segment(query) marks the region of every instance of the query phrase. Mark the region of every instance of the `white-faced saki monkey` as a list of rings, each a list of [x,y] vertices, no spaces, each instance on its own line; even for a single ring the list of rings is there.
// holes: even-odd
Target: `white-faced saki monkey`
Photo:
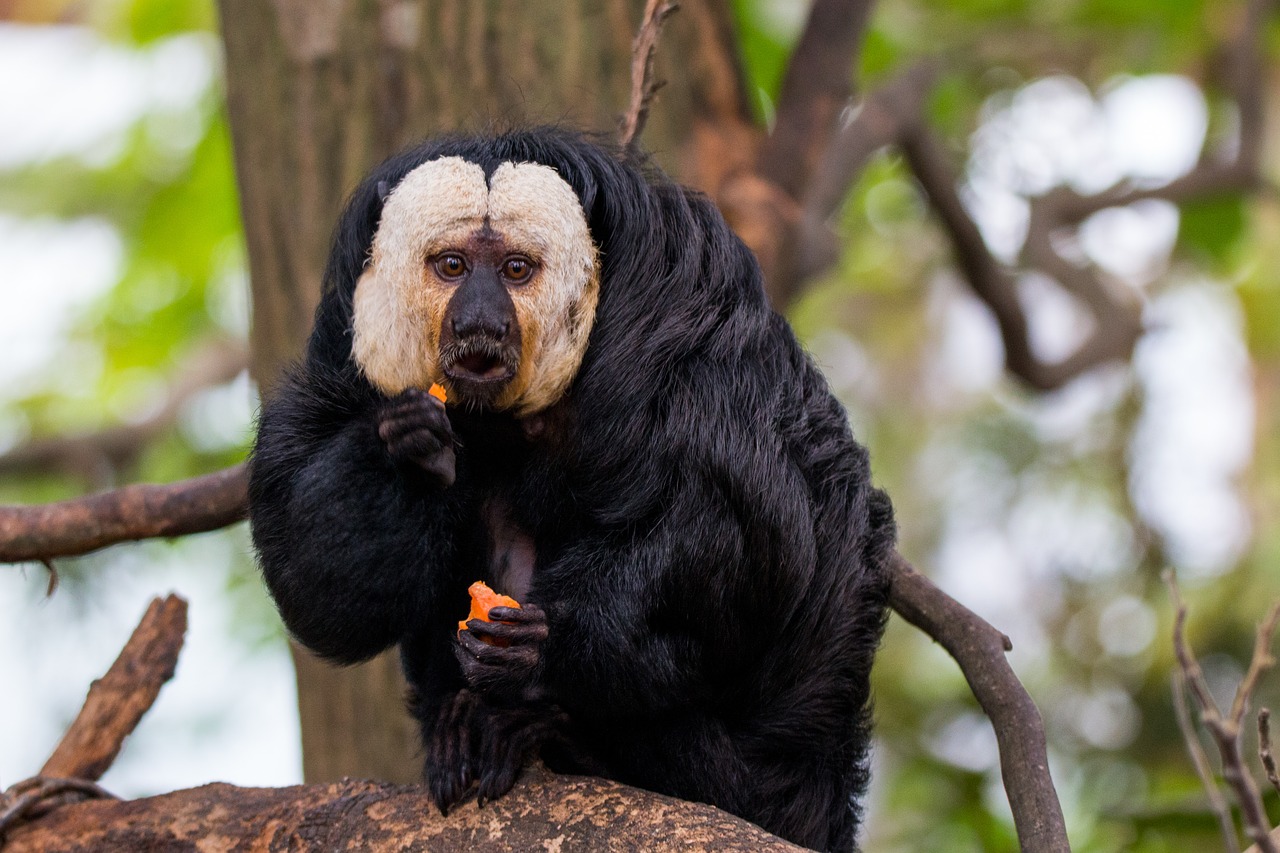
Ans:
[[[306,356],[269,398],[261,414],[250,483],[252,533],[267,583],[291,634],[317,653],[338,662],[359,662],[399,643],[426,754],[425,779],[442,811],[473,794],[483,802],[508,792],[526,761],[538,755],[554,770],[589,773],[728,810],[802,846],[851,851],[869,767],[869,671],[884,626],[894,528],[890,501],[871,484],[867,452],[853,439],[846,414],[784,320],[768,306],[757,262],[706,197],[674,184],[633,156],[561,130],[537,129],[499,135],[434,139],[384,162],[355,191],[340,219]],[[477,579],[520,602],[460,629]],[[428,391],[442,385],[447,405]]]

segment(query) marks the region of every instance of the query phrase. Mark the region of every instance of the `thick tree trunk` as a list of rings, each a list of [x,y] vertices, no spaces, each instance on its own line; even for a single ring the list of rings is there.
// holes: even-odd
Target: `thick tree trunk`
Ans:
[[[644,0],[271,0],[219,0],[226,55],[228,99],[253,292],[252,373],[266,397],[283,366],[297,356],[309,330],[333,225],[345,198],[366,171],[395,150],[433,132],[551,122],[610,132],[626,105],[632,37]],[[347,775],[406,781],[417,777],[416,748],[403,709],[398,663],[393,652],[357,669],[336,670],[295,649],[306,780],[327,782]],[[691,0],[670,24],[657,67],[666,82],[643,139],[664,167],[703,187],[721,175],[703,176],[706,143],[693,144],[699,115],[729,111],[746,117],[726,6],[713,0]],[[726,161],[722,149],[710,158],[721,172]]]

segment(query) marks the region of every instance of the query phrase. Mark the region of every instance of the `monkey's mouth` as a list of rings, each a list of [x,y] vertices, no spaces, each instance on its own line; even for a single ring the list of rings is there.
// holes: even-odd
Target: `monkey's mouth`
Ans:
[[[452,364],[449,372],[452,378],[464,378],[474,381],[487,381],[500,380],[511,372],[500,355],[479,352],[475,352],[460,357],[457,361]]]
[[[485,336],[475,336],[453,341],[441,349],[441,366],[451,385],[460,392],[463,397],[474,403],[482,405],[490,404],[518,371],[519,350],[504,342],[500,342]]]

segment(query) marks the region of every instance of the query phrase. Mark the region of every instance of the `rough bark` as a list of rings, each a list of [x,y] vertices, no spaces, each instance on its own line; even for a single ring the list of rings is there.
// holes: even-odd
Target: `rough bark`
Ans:
[[[394,151],[430,133],[545,122],[599,129],[613,128],[625,106],[630,83],[631,40],[643,8],[643,0],[568,0],[559,3],[475,2],[467,0],[220,0],[227,73],[227,92],[251,274],[253,303],[251,375],[268,396],[282,368],[300,353],[317,300],[331,231],[344,199],[367,170]],[[295,650],[306,780],[325,781],[352,774],[405,782],[417,776],[417,762],[402,708],[398,661],[393,652],[359,668],[335,670]],[[703,183],[680,167],[699,162],[682,154],[691,141],[696,101],[705,99],[707,53],[722,67],[715,83],[732,87],[735,78],[726,5],[689,0],[694,14],[675,16],[665,35],[657,75],[667,82],[643,140],[659,162],[685,180]]]
[[[594,778],[557,776],[541,769],[528,771],[512,792],[480,809],[471,801],[442,818],[423,788],[347,780],[335,784],[249,790],[219,783],[134,801],[96,801],[67,806],[9,832],[4,853],[52,853],[90,850],[241,851],[267,850],[438,851],[652,851],[656,853],[701,850],[783,853],[801,849],[711,806],[689,803]]]

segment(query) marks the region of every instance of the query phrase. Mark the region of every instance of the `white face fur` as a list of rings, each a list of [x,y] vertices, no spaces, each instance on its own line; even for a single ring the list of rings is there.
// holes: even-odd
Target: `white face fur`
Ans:
[[[539,270],[527,285],[509,289],[522,335],[519,368],[492,406],[524,416],[545,409],[564,394],[580,366],[594,318],[599,282],[598,253],[575,192],[551,167],[529,163],[502,163],[487,184],[482,167],[457,157],[446,157],[418,165],[386,197],[368,264],[355,290],[353,357],[371,383],[389,397],[411,388],[427,388],[434,382],[450,387],[439,362],[441,326],[453,288],[432,274],[428,260],[446,251],[461,249],[472,236],[486,227],[502,237],[507,248],[530,258]]]

